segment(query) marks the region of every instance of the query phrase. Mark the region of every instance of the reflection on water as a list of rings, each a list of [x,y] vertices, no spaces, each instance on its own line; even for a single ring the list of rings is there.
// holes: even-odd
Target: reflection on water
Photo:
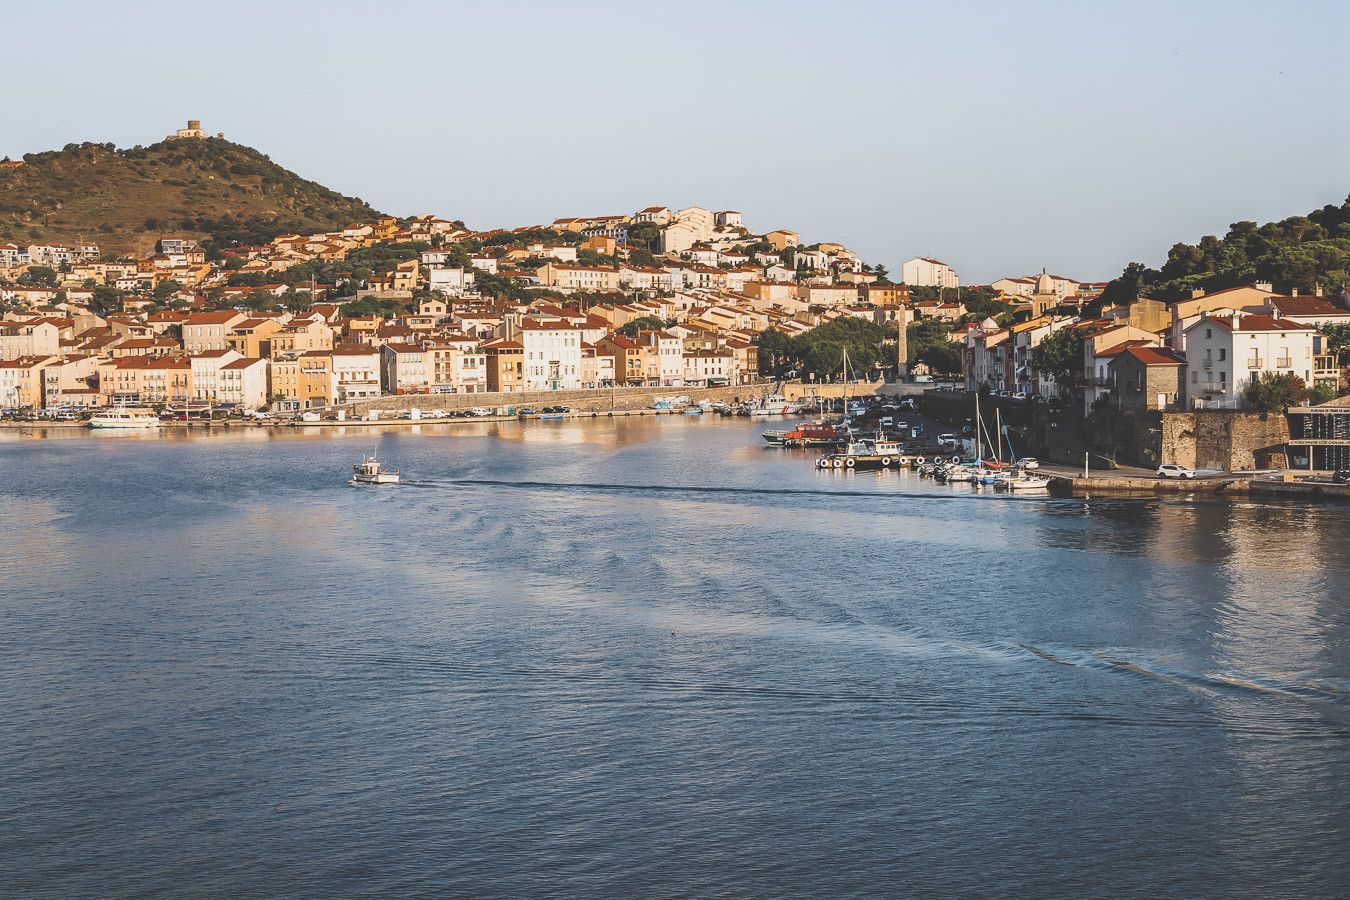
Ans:
[[[1332,894],[1345,882],[1350,752],[1349,561],[1342,508],[1220,501],[1013,498],[941,487],[907,472],[837,473],[814,470],[810,455],[761,447],[762,424],[705,417],[190,432],[115,437],[54,429],[50,440],[0,433],[0,458],[22,475],[0,485],[6,543],[0,562],[0,755],[8,812],[0,821],[0,880],[18,895],[110,893],[764,894],[987,894],[990,883],[1035,896]],[[351,462],[374,448],[409,481],[397,489],[347,487]]]

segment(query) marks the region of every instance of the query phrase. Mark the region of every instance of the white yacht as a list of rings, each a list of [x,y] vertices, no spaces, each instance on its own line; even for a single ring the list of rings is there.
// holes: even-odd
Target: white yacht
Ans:
[[[746,403],[741,410],[741,415],[758,416],[783,415],[789,411],[789,403],[783,396],[774,394]]]
[[[353,467],[352,484],[372,484],[379,485],[400,483],[400,475],[398,471],[388,471],[383,469],[376,456],[372,455]]]
[[[161,421],[149,409],[129,407],[112,407],[93,414],[88,423],[89,427],[103,429],[138,429],[157,428]]]

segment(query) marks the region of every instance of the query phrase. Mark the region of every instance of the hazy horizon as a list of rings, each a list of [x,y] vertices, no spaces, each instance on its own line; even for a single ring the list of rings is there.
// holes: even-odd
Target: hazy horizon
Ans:
[[[1279,9],[1256,3],[1133,4],[1114,10],[1045,3],[1020,8],[972,3],[958,12],[890,3],[778,4],[770,9],[688,2],[671,12],[614,4],[484,6],[412,3],[375,10],[346,3],[269,5],[240,2],[222,16],[163,4],[140,4],[133,15],[79,2],[19,7],[8,14],[13,33],[50,39],[10,41],[12,100],[0,154],[14,157],[84,141],[150,145],[192,117],[313,180],[398,216],[430,211],[481,229],[547,223],[560,216],[628,212],[653,204],[741,210],[753,231],[791,227],[807,242],[836,240],[893,271],[909,256],[932,255],[953,264],[967,284],[1047,269],[1084,280],[1108,280],[1132,259],[1159,265],[1173,243],[1225,232],[1234,220],[1275,220],[1343,201],[1350,187],[1349,127],[1342,112],[1350,77],[1334,62],[1350,29],[1350,7],[1313,1]],[[244,36],[254,12],[263,24]]]

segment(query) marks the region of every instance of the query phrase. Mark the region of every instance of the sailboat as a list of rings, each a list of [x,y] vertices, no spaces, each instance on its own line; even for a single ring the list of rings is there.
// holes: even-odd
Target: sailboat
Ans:
[[[1050,479],[1046,477],[1032,474],[1014,463],[1014,470],[995,476],[994,487],[1016,492],[1028,492],[1048,490]],[[1003,439],[1007,440],[1010,453],[1010,459],[1015,461],[1017,458],[1010,437],[1000,424],[1000,433],[999,458],[1001,462],[1001,448]]]

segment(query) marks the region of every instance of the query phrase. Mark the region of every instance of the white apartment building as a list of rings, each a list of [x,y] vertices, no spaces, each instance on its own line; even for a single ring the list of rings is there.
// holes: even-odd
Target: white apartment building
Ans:
[[[1234,314],[1205,314],[1186,329],[1186,356],[1188,369],[1187,395],[1200,407],[1239,408],[1242,404],[1243,392],[1249,383],[1267,373],[1293,373],[1310,386],[1314,383],[1314,328],[1292,321],[1259,314]]]
[[[218,375],[218,392],[219,402],[223,404],[234,404],[244,409],[257,409],[266,405],[269,401],[269,387],[270,363],[267,359],[251,358],[240,358],[228,363],[222,367]]]
[[[218,350],[206,350],[190,357],[192,393],[193,400],[199,402],[219,403],[224,402],[220,397],[221,373],[225,366],[244,357],[237,350],[227,348]]]
[[[737,384],[737,365],[735,352],[730,350],[701,350],[684,353],[682,357],[683,367],[683,383],[687,386],[707,386],[728,385]]]
[[[228,345],[226,337],[232,330],[233,326],[245,320],[247,316],[235,310],[196,313],[189,315],[182,325],[182,333],[184,348],[188,354],[197,354],[205,351],[225,349]]]
[[[0,359],[15,359],[20,357],[53,355],[59,353],[60,335],[60,328],[53,322],[43,319],[36,319],[23,322],[0,322]]]
[[[960,284],[958,274],[944,262],[931,258],[917,257],[905,261],[901,268],[901,281],[907,286],[937,286],[945,288],[956,288]]]
[[[528,318],[522,322],[519,338],[524,348],[524,389],[533,391],[574,389],[580,387],[582,363],[582,328],[563,321],[543,322]]]
[[[599,292],[617,291],[620,286],[620,269],[608,267],[594,267],[547,263],[536,272],[544,286],[555,287],[565,290]]]
[[[459,296],[471,288],[474,283],[474,274],[459,267],[441,267],[427,269],[428,290],[439,291],[449,295]]]
[[[375,347],[335,347],[331,352],[333,393],[337,403],[345,403],[355,400],[379,397],[381,390],[380,352]]]

